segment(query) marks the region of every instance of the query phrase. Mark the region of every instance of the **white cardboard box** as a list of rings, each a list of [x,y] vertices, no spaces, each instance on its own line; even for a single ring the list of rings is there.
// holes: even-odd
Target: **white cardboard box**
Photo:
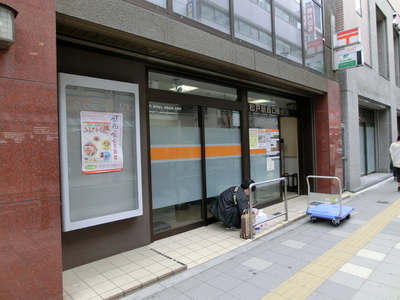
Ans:
[[[258,210],[258,215],[255,215],[255,220],[253,226],[254,224],[254,229],[257,230],[266,228],[267,224],[267,214],[265,214],[262,210]]]

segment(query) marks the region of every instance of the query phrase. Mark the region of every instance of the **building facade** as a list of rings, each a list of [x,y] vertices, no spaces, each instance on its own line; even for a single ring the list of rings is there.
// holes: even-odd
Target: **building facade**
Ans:
[[[361,139],[353,140],[356,123],[351,117],[356,113],[367,117],[372,107],[375,126],[377,169],[369,172],[389,172],[388,143],[384,147],[376,141],[386,135],[386,143],[393,139],[395,126],[397,85],[390,80],[380,78],[374,63],[349,70],[334,71],[332,67],[333,35],[338,28],[349,29],[347,11],[340,1],[306,0],[152,0],[108,0],[40,1],[6,0],[5,4],[18,12],[15,21],[15,44],[0,51],[1,117],[0,148],[9,156],[3,163],[0,194],[1,232],[1,262],[5,267],[0,273],[0,298],[62,299],[62,271],[148,244],[155,240],[214,222],[207,209],[224,189],[250,177],[258,182],[287,177],[291,196],[307,193],[306,175],[338,176],[350,188],[359,188],[362,172],[360,160],[354,149],[361,146]],[[258,187],[255,196],[260,208],[283,199],[280,182]],[[361,79],[352,92],[352,76],[366,76],[364,69],[381,81],[372,83],[384,89],[385,100],[380,100],[381,92],[361,88]],[[395,10],[383,0],[381,9],[388,17]],[[371,34],[369,51],[373,52],[378,34]],[[318,186],[330,192],[337,191],[337,186]],[[368,13],[375,12],[375,4],[369,3]],[[389,75],[395,77],[394,68],[390,67]],[[390,62],[395,50],[388,50]],[[394,46],[395,32],[388,48]],[[371,129],[364,125],[367,136]],[[388,35],[392,27],[387,21]]]
[[[400,95],[399,64],[399,31],[394,26],[393,21],[398,22],[395,17],[400,10],[399,3],[395,1],[337,1],[336,28],[337,32],[353,28],[360,28],[361,34],[361,43],[364,53],[364,66],[341,71],[338,72],[340,80],[343,132],[343,144],[338,146],[343,149],[344,182],[347,189],[354,192],[361,188],[363,178],[375,173],[382,173],[387,172],[390,161],[388,150],[391,143],[396,140],[399,133],[398,126],[398,112]]]

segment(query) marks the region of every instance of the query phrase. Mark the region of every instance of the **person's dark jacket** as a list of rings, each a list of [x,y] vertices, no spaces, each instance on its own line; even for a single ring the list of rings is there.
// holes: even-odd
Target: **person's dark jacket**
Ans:
[[[220,194],[218,198],[209,209],[209,212],[218,220],[224,223],[228,227],[233,227],[240,228],[240,222],[241,216],[244,210],[248,208],[248,201],[243,188],[239,187],[236,194],[237,204],[238,205],[234,205],[234,191],[236,187],[234,186],[229,188]]]

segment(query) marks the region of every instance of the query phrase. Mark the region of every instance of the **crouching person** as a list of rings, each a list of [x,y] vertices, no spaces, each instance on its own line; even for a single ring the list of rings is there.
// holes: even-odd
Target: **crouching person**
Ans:
[[[234,186],[231,187],[222,192],[217,199],[209,209],[209,212],[219,221],[224,223],[226,229],[240,229],[241,216],[244,210],[248,208],[248,201],[247,196],[250,195],[250,191],[249,187],[254,181],[250,179],[246,179],[241,185],[236,187]]]

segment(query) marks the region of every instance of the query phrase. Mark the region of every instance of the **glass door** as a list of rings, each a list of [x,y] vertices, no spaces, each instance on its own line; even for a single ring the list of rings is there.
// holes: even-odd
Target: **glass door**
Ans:
[[[241,182],[242,167],[241,166],[241,155],[240,112],[226,109],[205,108],[204,113],[205,146],[206,176],[207,204],[207,210],[218,196],[222,192],[226,189],[232,186],[239,185]],[[207,217],[213,216],[207,211]]]
[[[202,184],[201,145],[199,121],[198,107],[196,106],[149,102],[151,157],[152,188],[153,210],[153,234],[193,223],[202,219]]]
[[[361,175],[366,175],[371,173],[376,172],[376,147],[375,134],[374,115],[374,111],[362,108],[360,108],[359,111],[360,122],[359,125],[360,147],[360,169]]]

